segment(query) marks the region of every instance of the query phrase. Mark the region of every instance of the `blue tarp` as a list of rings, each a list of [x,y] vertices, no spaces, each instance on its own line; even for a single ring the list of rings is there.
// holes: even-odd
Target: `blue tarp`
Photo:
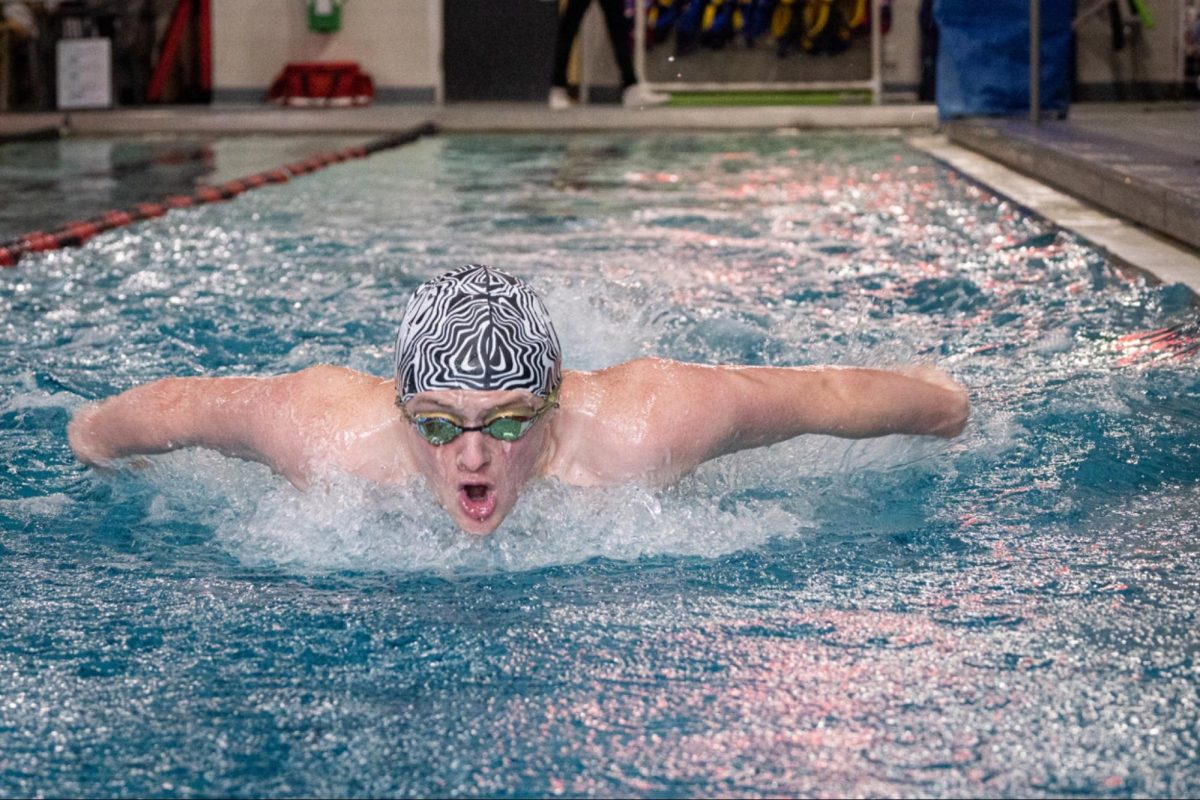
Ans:
[[[936,99],[940,118],[944,120],[966,116],[1005,115],[1029,112],[1029,60],[1030,0],[934,0],[934,17],[940,32],[936,76]],[[1041,0],[1041,22],[1042,40],[1040,74],[1041,108],[1046,112],[1065,114],[1068,108],[1073,0]]]

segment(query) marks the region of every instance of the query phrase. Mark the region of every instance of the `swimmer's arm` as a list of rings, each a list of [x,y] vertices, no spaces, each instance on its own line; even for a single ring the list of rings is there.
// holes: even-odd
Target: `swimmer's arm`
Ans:
[[[733,367],[715,368],[717,374],[700,380],[710,384],[710,390],[730,399],[723,406],[726,429],[724,440],[717,446],[717,454],[776,443],[802,434],[820,434],[856,439],[895,434],[921,435],[953,438],[964,430],[970,409],[966,390],[943,371],[927,365],[894,370],[830,367],[807,368]]]
[[[229,456],[266,464],[300,487],[306,483],[298,447],[285,443],[277,418],[286,409],[286,382],[294,376],[274,378],[168,378],[139,386],[77,412],[68,427],[68,440],[78,459],[87,465],[104,467],[129,456],[151,455],[194,446],[205,447]]]
[[[956,437],[966,425],[969,405],[965,389],[940,370],[932,367],[914,367],[892,371],[872,369],[827,367],[792,368],[703,366],[660,359],[640,359],[605,371],[623,419],[644,421],[646,431],[622,431],[622,448],[618,449],[641,474],[660,480],[673,480],[705,460],[744,449],[768,445],[806,434],[822,434],[854,439],[896,434]]]

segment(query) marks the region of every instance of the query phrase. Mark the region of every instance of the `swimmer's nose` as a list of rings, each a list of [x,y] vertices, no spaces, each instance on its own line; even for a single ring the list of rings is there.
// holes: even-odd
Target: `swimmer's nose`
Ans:
[[[461,442],[456,455],[456,463],[459,469],[468,472],[477,472],[485,468],[490,462],[490,449],[487,445],[485,434],[477,431],[463,433],[459,438]]]

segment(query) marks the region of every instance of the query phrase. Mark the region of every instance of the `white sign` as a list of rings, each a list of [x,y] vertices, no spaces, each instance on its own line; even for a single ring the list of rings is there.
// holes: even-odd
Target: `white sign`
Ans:
[[[106,38],[83,38],[79,39],[62,39],[57,42],[57,108],[62,109],[107,108],[112,106],[111,53],[111,41]]]

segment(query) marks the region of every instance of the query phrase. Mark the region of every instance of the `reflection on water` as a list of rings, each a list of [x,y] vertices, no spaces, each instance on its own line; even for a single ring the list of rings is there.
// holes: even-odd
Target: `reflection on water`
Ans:
[[[290,161],[362,143],[362,137],[300,136],[269,140],[251,137],[235,139],[179,138],[149,135],[134,139],[98,138],[68,138],[60,140],[12,143],[0,145],[0,185],[4,185],[4,197],[0,199],[0,243],[37,231],[52,231],[73,220],[92,219],[111,209],[128,210],[143,202],[161,202],[167,195],[190,194],[200,185],[213,185],[254,174]]]
[[[0,340],[9,358],[0,380],[5,476],[0,482],[0,794],[304,795],[1195,795],[1199,790],[1194,629],[1199,572],[1200,382],[1195,359],[1126,337],[1195,318],[1187,291],[1124,278],[1089,245],[1033,219],[891,138],[780,131],[774,135],[445,137],[99,237],[85,248],[30,257],[0,285]],[[495,536],[479,541],[458,534],[420,485],[388,489],[346,479],[302,495],[263,468],[193,451],[156,458],[151,469],[102,478],[76,467],[65,445],[64,424],[78,404],[162,375],[275,373],[327,361],[387,375],[393,331],[407,295],[420,280],[472,260],[490,262],[532,279],[557,322],[569,369],[592,369],[644,354],[754,364],[939,362],[970,386],[974,405],[969,431],[956,442],[894,438],[850,443],[816,436],[716,460],[670,489],[580,490],[550,482],[533,485]]]

